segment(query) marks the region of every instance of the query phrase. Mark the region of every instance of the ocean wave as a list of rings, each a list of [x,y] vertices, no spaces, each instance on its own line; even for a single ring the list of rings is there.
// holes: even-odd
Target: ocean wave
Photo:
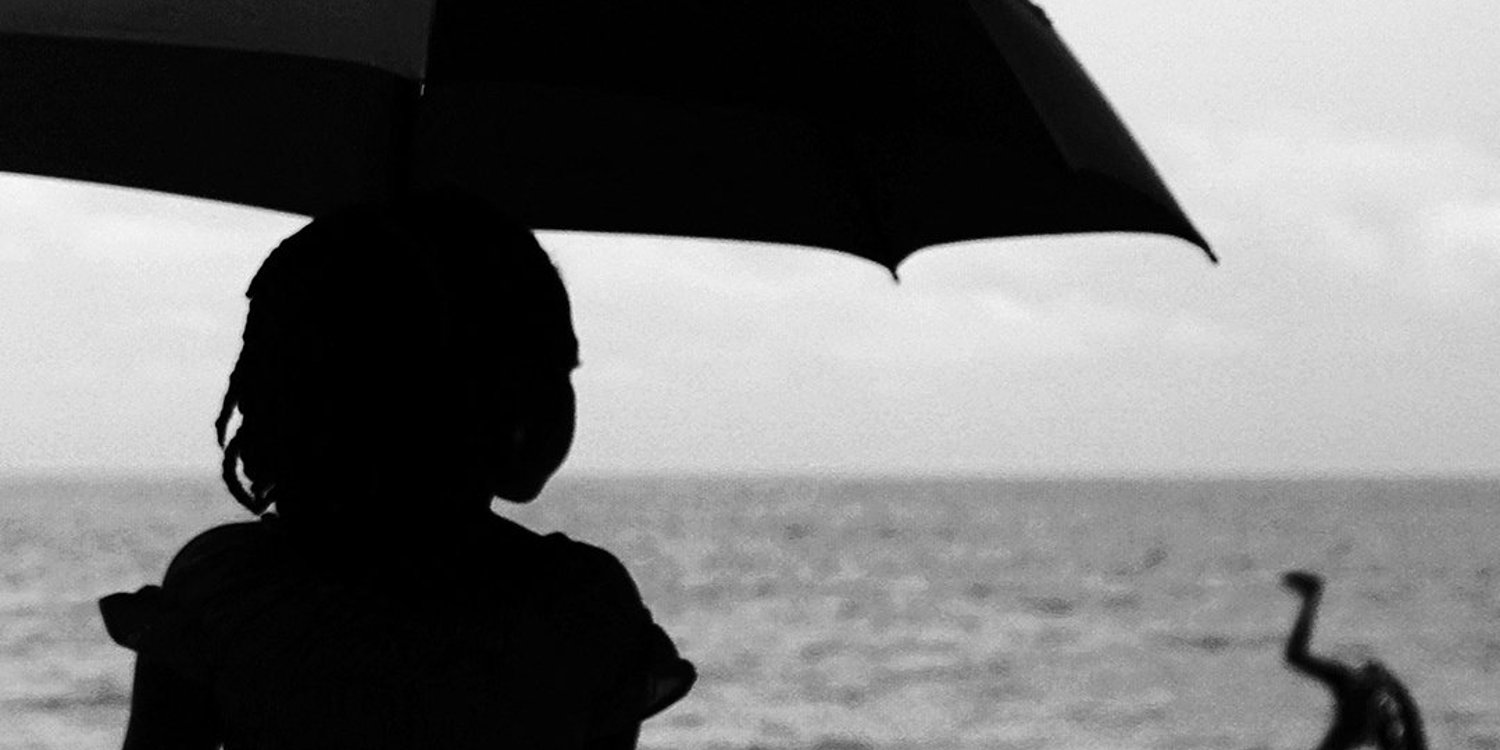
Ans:
[[[1080,599],[1058,596],[1046,595],[1042,596],[1021,596],[1019,601],[1030,611],[1051,617],[1066,617],[1073,614],[1077,610],[1081,603]]]
[[[1200,652],[1214,654],[1232,651],[1248,650],[1252,651],[1279,648],[1284,639],[1284,634],[1271,633],[1239,634],[1211,633],[1156,633],[1152,639],[1170,650]]]
[[[130,706],[130,694],[126,688],[113,680],[106,678],[85,681],[70,687],[67,692],[25,696],[12,699],[6,702],[20,709],[56,713],[67,713],[78,709],[123,708]]]

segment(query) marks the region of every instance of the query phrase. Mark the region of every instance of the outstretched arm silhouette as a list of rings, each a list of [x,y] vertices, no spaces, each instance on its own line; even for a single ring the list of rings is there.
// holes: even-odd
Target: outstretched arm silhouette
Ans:
[[[1364,745],[1373,745],[1382,750],[1426,750],[1425,733],[1414,701],[1403,685],[1382,665],[1373,661],[1356,668],[1312,653],[1309,649],[1313,625],[1323,586],[1321,577],[1302,571],[1292,571],[1283,576],[1282,583],[1302,598],[1301,607],[1286,644],[1285,657],[1289,667],[1322,683],[1333,694],[1334,712],[1332,725],[1319,746],[1319,750],[1346,750]]]
[[[1285,659],[1292,668],[1327,685],[1336,692],[1351,680],[1353,670],[1338,662],[1312,654],[1309,649],[1313,625],[1317,608],[1321,601],[1322,581],[1314,575],[1299,571],[1294,571],[1283,576],[1283,584],[1297,593],[1302,599],[1300,610],[1286,644]]]

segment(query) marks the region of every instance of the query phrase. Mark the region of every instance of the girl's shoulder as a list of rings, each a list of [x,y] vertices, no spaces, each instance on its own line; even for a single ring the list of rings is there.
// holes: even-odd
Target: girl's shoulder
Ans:
[[[574,601],[587,606],[604,606],[628,615],[646,611],[636,583],[622,562],[612,553],[595,545],[573,539],[561,532],[540,534],[495,515],[490,533],[504,537],[500,545],[514,555],[502,564],[527,578],[528,587],[542,592],[548,598]]]
[[[274,572],[288,567],[286,544],[274,520],[267,519],[222,524],[206,530],[189,540],[172,558],[162,579],[162,587],[175,600],[190,606],[207,598],[217,598],[252,583],[276,577]]]
[[[144,654],[148,652],[195,682],[206,682],[217,665],[224,640],[210,627],[223,619],[215,615],[243,592],[258,563],[253,558],[263,556],[266,540],[263,530],[257,522],[226,524],[208,530],[191,539],[174,557],[160,586],[147,585],[134,592],[116,592],[100,599],[101,616],[111,638],[121,645]]]
[[[631,616],[648,615],[636,582],[624,565],[615,555],[601,548],[571,539],[559,532],[546,537],[559,551],[559,555],[566,561],[563,566],[568,578],[564,583],[566,587],[585,599],[614,607],[622,615]]]
[[[223,524],[203,531],[183,545],[170,562],[165,575],[164,584],[168,585],[176,579],[195,574],[206,568],[210,568],[250,556],[265,556],[274,544],[275,531],[270,520],[257,520]]]

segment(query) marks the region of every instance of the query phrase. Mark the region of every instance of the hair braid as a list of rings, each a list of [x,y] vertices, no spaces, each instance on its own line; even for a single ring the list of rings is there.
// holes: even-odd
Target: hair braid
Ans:
[[[269,503],[245,488],[238,475],[240,452],[240,435],[235,435],[224,447],[224,456],[221,469],[223,481],[233,497],[246,509],[258,515],[264,512]]]

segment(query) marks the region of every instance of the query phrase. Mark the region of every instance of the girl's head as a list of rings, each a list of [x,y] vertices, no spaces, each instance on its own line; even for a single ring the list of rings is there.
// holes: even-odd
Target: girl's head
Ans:
[[[578,361],[568,299],[558,273],[531,233],[480,199],[451,191],[408,198],[398,203],[354,207],[318,218],[275,248],[251,282],[243,343],[217,423],[228,487],[241,503],[257,514],[274,502],[282,515],[340,517],[406,508],[433,518],[484,507],[495,496],[523,503],[534,498],[567,453],[573,434],[574,398],[569,378]],[[235,412],[241,417],[231,437],[227,428]]]

